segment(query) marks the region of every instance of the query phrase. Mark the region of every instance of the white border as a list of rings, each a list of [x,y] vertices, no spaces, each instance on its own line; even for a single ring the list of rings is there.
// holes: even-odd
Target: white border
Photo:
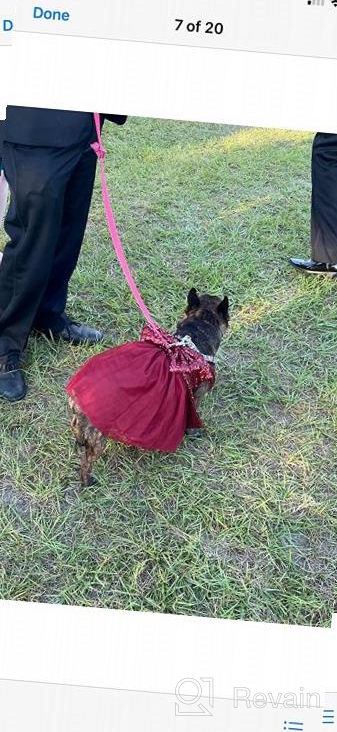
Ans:
[[[301,688],[306,692],[323,694],[327,690],[333,662],[329,663],[331,629],[223,620],[194,617],[29,603],[2,601],[0,605],[0,678],[47,682],[173,694],[179,680],[186,678],[214,677],[215,697],[232,698],[234,686],[247,687],[252,695],[261,691],[277,695],[281,693],[300,693]]]
[[[337,130],[337,61],[184,47],[40,35],[17,32],[14,36],[15,62],[8,103],[32,106],[89,111],[96,110],[142,116],[256,126],[333,132]],[[41,65],[41,58],[45,58],[47,62]]]

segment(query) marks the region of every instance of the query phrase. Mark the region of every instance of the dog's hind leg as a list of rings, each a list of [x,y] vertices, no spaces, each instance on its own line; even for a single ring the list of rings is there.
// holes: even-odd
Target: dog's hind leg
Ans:
[[[72,415],[73,415],[70,424],[71,431],[73,432],[74,438],[74,443],[75,447],[80,448],[85,447],[85,428],[87,423],[86,419],[85,422],[82,414],[79,412],[71,399],[69,399],[69,404]]]
[[[102,454],[106,445],[107,440],[99,431],[89,427],[90,435],[90,439],[86,438],[84,446],[84,451],[82,456],[80,476],[81,478],[81,485],[84,486],[94,485],[96,482],[94,478],[92,478],[92,471],[94,463]]]
[[[86,487],[94,484],[95,482],[92,476],[92,471],[96,456],[93,446],[88,444],[85,444],[81,462],[80,474],[81,486]]]

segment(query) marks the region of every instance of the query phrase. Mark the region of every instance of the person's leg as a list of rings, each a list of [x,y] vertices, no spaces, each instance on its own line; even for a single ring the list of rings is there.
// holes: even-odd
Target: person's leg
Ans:
[[[13,373],[13,364],[24,349],[52,269],[54,254],[62,224],[64,195],[69,178],[81,155],[81,151],[56,151],[50,148],[33,148],[5,144],[3,156],[5,174],[9,185],[11,196],[10,205],[5,222],[5,229],[10,239],[6,245],[0,269],[0,396],[10,399],[22,398],[24,389],[22,381],[17,373],[17,390]],[[10,371],[10,382],[7,372],[7,366]]]
[[[335,266],[337,262],[337,134],[322,134],[317,135],[314,141],[312,161],[312,200],[311,243],[312,259],[319,262],[323,262]]]
[[[41,299],[51,270],[54,253],[62,221],[64,192],[66,184],[65,176],[58,176],[53,165],[53,154],[46,148],[31,148],[6,144],[4,152],[4,164],[6,177],[11,191],[11,202],[5,221],[5,230],[9,237],[0,270],[0,356],[10,351],[22,351],[26,344],[31,326]]]
[[[290,260],[295,267],[312,274],[323,274],[331,276],[337,276],[337,134],[318,133],[314,140],[312,154],[312,196],[311,219],[311,259],[304,259],[294,258]]]
[[[69,281],[75,269],[80,252],[86,227],[93,191],[97,157],[94,151],[90,150],[83,153],[74,170],[69,180],[65,191],[62,224],[55,250],[52,267],[47,285],[34,322],[36,329],[45,331],[50,330],[55,334],[64,328],[65,320],[64,315],[66,307]]]

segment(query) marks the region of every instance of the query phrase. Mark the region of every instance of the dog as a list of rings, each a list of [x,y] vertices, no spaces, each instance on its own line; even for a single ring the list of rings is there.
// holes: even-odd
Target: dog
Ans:
[[[227,296],[222,298],[205,294],[199,296],[196,289],[192,288],[189,292],[187,298],[187,306],[183,317],[177,324],[176,329],[173,335],[178,340],[196,350],[214,367],[216,355],[223,337],[229,326],[229,304]],[[75,437],[76,445],[83,450],[80,473],[81,486],[88,486],[97,482],[91,477],[94,463],[102,454],[106,446],[108,438],[92,425],[86,415],[82,413],[71,396],[68,400],[71,416],[71,429]],[[198,409],[201,400],[211,387],[209,381],[204,381],[192,392],[196,409]],[[202,433],[201,429],[187,429],[186,434],[190,437],[199,437]]]

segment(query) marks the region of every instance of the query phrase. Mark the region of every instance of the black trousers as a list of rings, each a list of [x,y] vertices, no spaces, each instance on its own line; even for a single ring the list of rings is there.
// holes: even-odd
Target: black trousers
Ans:
[[[314,139],[312,157],[312,205],[311,228],[311,255],[314,260],[331,264],[337,264],[337,134],[318,133]]]
[[[0,268],[0,355],[4,355],[13,350],[21,351],[25,348],[31,329],[35,326],[56,331],[62,329],[64,324],[63,315],[66,305],[69,281],[76,266],[84,235],[93,191],[97,157],[90,148],[42,148],[16,145],[5,143],[3,150],[3,164],[11,195],[9,209],[4,225],[9,238]]]

